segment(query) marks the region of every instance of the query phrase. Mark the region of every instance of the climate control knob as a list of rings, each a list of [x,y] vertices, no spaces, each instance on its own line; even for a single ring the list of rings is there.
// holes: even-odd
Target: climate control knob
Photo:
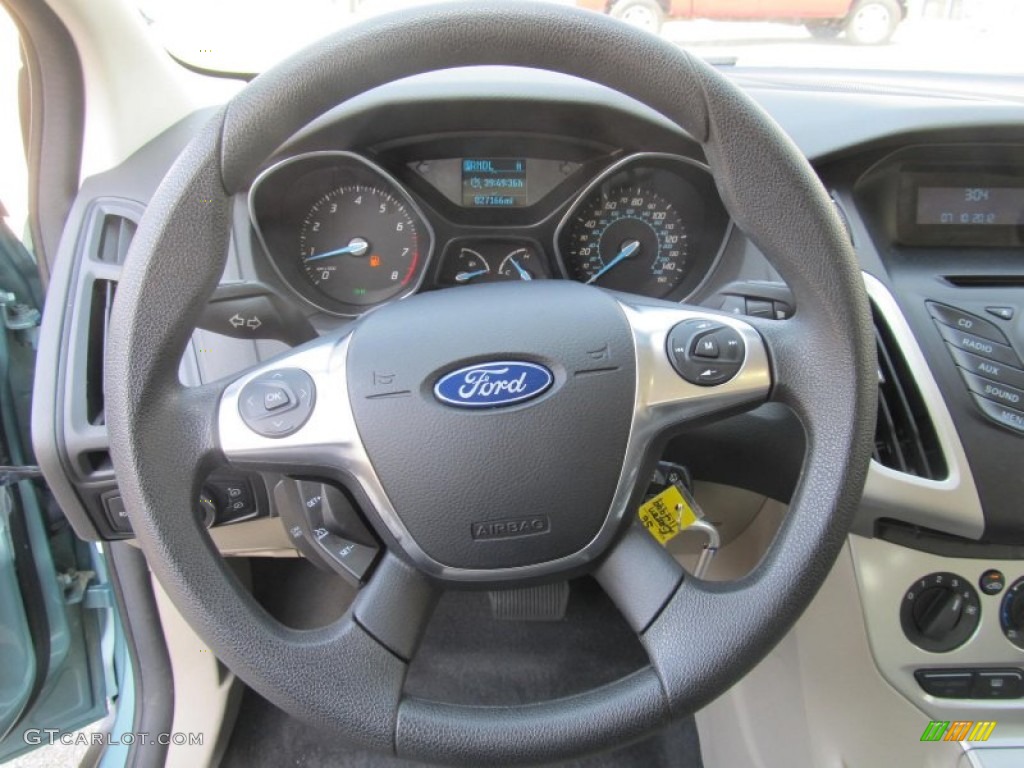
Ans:
[[[1000,622],[1004,635],[1015,645],[1019,648],[1024,649],[1024,576],[1011,583],[1002,601],[1000,612]]]
[[[980,603],[978,595],[973,586],[966,579],[951,573],[935,573],[921,579],[909,588],[903,598],[901,608],[901,622],[904,633],[911,642],[925,650],[935,652],[946,652],[957,648],[969,639],[976,629],[980,620]]]

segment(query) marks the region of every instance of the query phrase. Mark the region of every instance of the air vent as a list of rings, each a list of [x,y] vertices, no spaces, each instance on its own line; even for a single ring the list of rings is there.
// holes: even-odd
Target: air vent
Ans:
[[[137,228],[136,223],[130,219],[114,213],[105,213],[100,226],[98,240],[94,256],[100,262],[119,265],[124,263],[125,256]]]
[[[911,475],[934,480],[946,478],[947,470],[941,448],[924,402],[914,382],[913,377],[888,328],[876,311],[874,315],[878,362],[879,396],[875,436],[874,459],[884,466]]]
[[[1003,275],[952,275],[946,276],[946,280],[956,287],[977,288],[991,288],[1024,287],[1024,274],[1005,274]]]
[[[105,425],[103,385],[103,367],[109,330],[110,316],[116,291],[116,283],[109,280],[95,279],[90,297],[88,339],[88,351],[86,359],[85,395],[86,399],[86,420],[93,425]]]

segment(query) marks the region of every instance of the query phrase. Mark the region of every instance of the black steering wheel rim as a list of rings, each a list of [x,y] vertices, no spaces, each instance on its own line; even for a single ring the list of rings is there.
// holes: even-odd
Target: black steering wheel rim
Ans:
[[[176,605],[218,656],[255,689],[292,714],[329,728],[350,741],[415,759],[481,765],[548,761],[624,743],[704,705],[735,682],[773,647],[805,608],[835,560],[850,524],[866,476],[874,416],[874,345],[866,296],[851,245],[827,195],[799,151],[754,103],[720,74],[672,45],[599,16],[552,5],[501,2],[482,6],[442,5],[374,19],[326,39],[258,77],[211,120],[180,157],[153,198],[131,249],[118,290],[107,357],[106,385],[112,452],[123,498],[151,567]],[[752,573],[736,583],[714,584],[685,579],[638,629],[653,664],[621,681],[571,698],[514,708],[473,708],[407,699],[400,694],[406,666],[402,653],[381,644],[352,614],[320,630],[293,631],[272,620],[234,580],[192,513],[199,475],[222,460],[215,414],[224,383],[185,390],[177,381],[177,367],[199,313],[223,272],[233,201],[268,157],[293,133],[338,103],[395,79],[448,67],[511,64],[553,70],[609,86],[655,108],[700,141],[730,214],[790,285],[799,310],[790,321],[757,323],[771,355],[772,399],[787,403],[802,421],[808,441],[805,465],[786,520],[768,554]],[[411,568],[394,559],[389,566],[398,579]]]

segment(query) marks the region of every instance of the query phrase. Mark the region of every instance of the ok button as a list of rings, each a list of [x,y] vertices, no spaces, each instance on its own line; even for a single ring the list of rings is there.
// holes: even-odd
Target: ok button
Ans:
[[[275,385],[270,387],[265,391],[264,398],[264,407],[266,411],[274,411],[285,407],[291,404],[292,400],[285,386],[281,385]]]

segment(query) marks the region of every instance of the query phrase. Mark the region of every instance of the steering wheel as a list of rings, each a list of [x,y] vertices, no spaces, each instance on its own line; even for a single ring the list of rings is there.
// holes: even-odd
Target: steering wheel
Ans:
[[[843,543],[866,476],[874,420],[875,354],[866,294],[845,230],[811,167],[770,118],[723,76],[677,47],[596,14],[552,5],[500,2],[420,8],[346,28],[256,78],[218,113],[184,150],[149,205],[125,265],[113,312],[105,381],[114,466],[138,541],[174,604],[214,652],[249,685],[283,709],[357,744],[426,762],[492,765],[546,762],[622,745],[707,704],[753,667],[793,625],[829,571]],[[663,113],[701,143],[727,208],[791,287],[797,310],[787,321],[742,319],[697,308],[613,293],[567,281],[481,286],[428,293],[391,304],[232,380],[184,388],[177,369],[200,311],[223,273],[233,200],[272,152],[301,127],[342,101],[399,78],[448,67],[509,64],[558,71],[613,88]],[[557,700],[512,707],[469,707],[403,696],[403,678],[440,589],[516,587],[594,574],[643,643],[651,665],[609,685]],[[663,441],[673,432],[769,401],[788,404],[807,432],[804,466],[786,518],[763,561],[738,582],[708,583],[691,577],[634,521],[636,506]],[[387,551],[343,618],[322,629],[296,631],[271,618],[232,576],[193,511],[201,481],[215,465],[226,463],[342,482],[355,495]],[[690,342],[710,328],[740,347],[728,381],[708,386],[685,367]],[[277,433],[246,410],[245,398],[283,390],[299,413]],[[465,388],[484,372],[489,387]]]

